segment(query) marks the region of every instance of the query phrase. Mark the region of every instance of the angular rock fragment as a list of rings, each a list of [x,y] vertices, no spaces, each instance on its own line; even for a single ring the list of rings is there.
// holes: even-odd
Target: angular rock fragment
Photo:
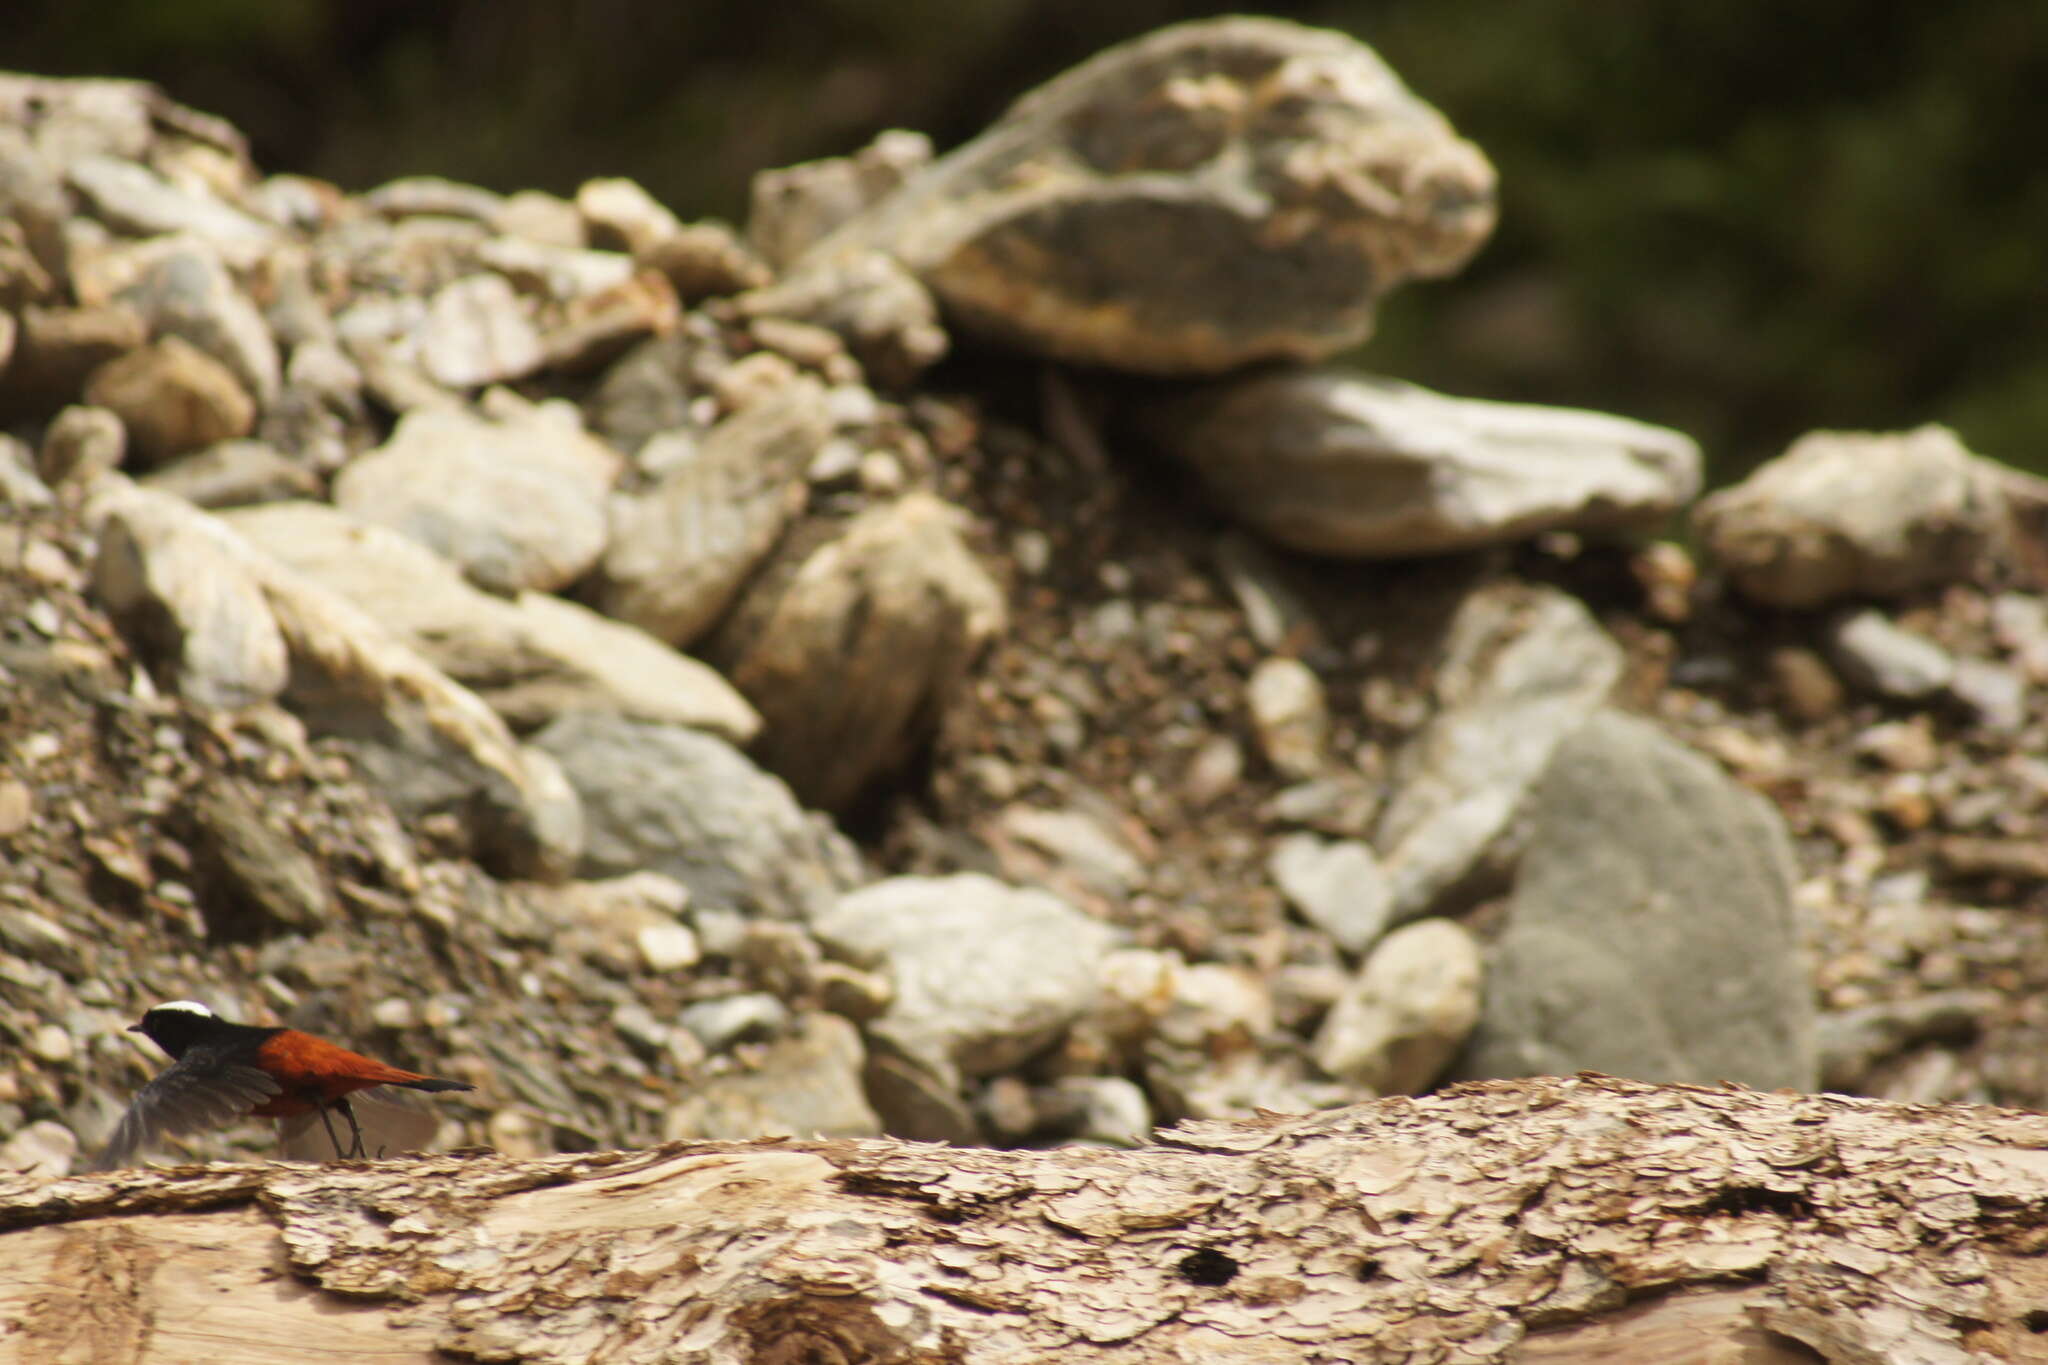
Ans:
[[[1702,500],[1692,518],[1704,552],[1748,598],[1769,605],[1804,610],[1848,597],[1892,597],[1926,586],[1963,580],[2013,547],[2015,509],[2038,507],[2048,500],[2048,483],[1971,454],[1949,428],[1931,425],[1900,433],[1812,432],[1736,485]]]
[[[247,436],[254,426],[257,407],[226,366],[176,336],[169,336],[102,365],[88,380],[84,396],[89,404],[109,410],[123,422],[135,454],[153,463],[224,440]]]
[[[1372,848],[1357,840],[1326,841],[1312,834],[1298,834],[1279,839],[1268,860],[1268,871],[1290,904],[1349,953],[1362,953],[1383,935],[1393,910],[1392,888]]]
[[[493,591],[554,590],[578,579],[597,561],[607,542],[606,498],[623,462],[616,452],[583,431],[575,408],[561,402],[529,406],[507,395],[503,421],[490,421],[459,410],[422,410],[407,414],[385,445],[351,463],[334,481],[335,504],[357,517],[389,526],[413,537],[460,566],[473,581]]]
[[[363,206],[388,217],[431,216],[465,218],[488,223],[497,219],[505,203],[503,196],[485,188],[432,175],[414,175],[397,178],[373,189],[361,196]]]
[[[717,673],[633,628],[556,597],[528,592],[509,599],[477,590],[453,566],[410,538],[324,505],[302,501],[227,513],[226,524],[266,552],[352,601],[458,681],[472,688],[517,730],[533,730],[564,711],[590,711],[701,728],[740,744],[752,740],[761,723],[753,708]]]
[[[1937,643],[1900,626],[1875,607],[1849,611],[1827,624],[1825,636],[1831,655],[1845,677],[1859,686],[1883,696],[1906,701],[1924,700],[1948,687],[1956,673],[1957,661]]]
[[[1256,738],[1268,763],[1284,778],[1297,780],[1311,777],[1325,764],[1330,717],[1320,678],[1300,660],[1282,656],[1267,658],[1254,668],[1246,688],[1246,700]]]
[[[895,258],[877,249],[836,251],[820,256],[785,278],[743,294],[734,302],[743,314],[752,318],[782,317],[812,323],[838,334],[869,375],[885,387],[904,387],[947,354],[951,343],[939,323],[937,304],[927,289]]]
[[[694,390],[707,379],[700,371],[724,365],[723,349],[694,330],[681,330],[636,344],[611,365],[584,406],[589,426],[619,449],[633,456],[658,434],[679,430],[695,433],[708,423],[708,418],[700,421],[693,411]]]
[[[889,129],[857,153],[758,172],[751,181],[747,239],[776,268],[787,269],[814,244],[895,190],[930,163],[934,153],[930,139],[922,133]]]
[[[1688,502],[1701,486],[1701,458],[1696,444],[1675,431],[1600,413],[1449,397],[1397,381],[1362,374],[1317,370],[1274,373],[1147,401],[1132,415],[1159,448],[1194,468],[1224,511],[1278,544],[1312,553],[1365,558],[1440,553],[1513,542],[1549,530],[1603,533],[1654,527]]]
[[[1399,922],[1427,913],[1464,881],[1507,862],[1512,821],[1560,742],[1601,706],[1622,673],[1623,653],[1578,601],[1555,590],[1509,582],[1484,587],[1462,603],[1446,637],[1436,671],[1436,714],[1396,755],[1390,799],[1374,835],[1393,889],[1392,921]]]
[[[176,494],[201,507],[214,509],[313,497],[320,493],[319,479],[308,469],[286,458],[263,441],[240,440],[223,442],[163,465],[141,478],[141,484]]]
[[[173,184],[146,167],[112,156],[93,154],[76,158],[66,166],[66,177],[104,221],[122,231],[143,237],[187,231],[210,242],[231,265],[252,265],[278,238],[277,228],[211,197]]]
[[[666,276],[651,270],[636,275],[619,286],[569,301],[560,322],[546,333],[543,343],[547,368],[566,373],[580,373],[606,364],[638,341],[675,329],[682,315],[676,294]]]
[[[1480,1017],[1482,973],[1480,947],[1469,932],[1451,920],[1430,917],[1394,931],[1375,948],[1353,983],[1335,1004],[1316,1037],[1315,1061],[1325,1072],[1381,1095],[1421,1093],[1447,1067]]]
[[[666,1141],[681,1138],[742,1140],[782,1134],[804,1138],[877,1136],[884,1131],[861,1086],[865,1052],[856,1026],[834,1015],[817,1012],[802,1015],[791,1035],[764,1048],[746,1070],[709,1077],[666,1114],[662,1133]]]
[[[805,496],[804,471],[832,429],[822,386],[805,377],[719,423],[705,434],[698,453],[646,493],[614,500],[609,544],[599,565],[595,599],[603,610],[677,646],[687,646],[718,621],[746,579],[772,549]]]
[[[0,433],[0,508],[12,509],[50,506],[55,500],[55,494],[36,474],[34,453],[27,445],[11,435]]]
[[[70,483],[85,486],[104,473],[117,469],[126,455],[127,433],[119,418],[107,409],[74,405],[61,411],[48,427],[37,456],[38,472],[51,485]]]
[[[692,303],[761,287],[773,280],[772,272],[727,225],[713,220],[684,224],[678,231],[649,247],[640,263],[664,276],[682,300]]]
[[[636,182],[625,178],[599,178],[586,181],[577,189],[575,204],[591,244],[600,249],[622,250],[638,259],[682,229],[680,220]]]
[[[137,350],[149,339],[146,325],[132,309],[118,305],[85,309],[25,307],[18,316],[13,356],[0,373],[0,413],[44,413],[78,400],[88,377],[105,365]]]
[[[277,346],[261,313],[237,285],[210,250],[196,246],[169,252],[117,296],[143,316],[156,336],[177,335],[223,364],[260,407],[270,404],[278,394],[281,378]]]
[[[319,865],[289,830],[268,813],[260,793],[239,782],[209,784],[196,793],[192,811],[200,829],[198,870],[212,884],[228,916],[254,919],[254,925],[223,924],[211,914],[212,928],[242,937],[284,929],[312,932],[331,912],[332,898]]]
[[[547,356],[541,337],[509,283],[496,273],[478,273],[450,283],[434,294],[415,339],[423,367],[432,380],[452,388],[467,388],[510,381],[527,376],[541,365]]]
[[[284,690],[290,671],[287,645],[244,547],[225,527],[168,494],[128,491],[112,499],[101,525],[93,584],[96,597],[145,655],[159,662],[180,694],[201,706],[232,709],[274,699]]]
[[[171,660],[180,691],[205,705],[240,707],[275,696],[314,732],[346,739],[356,760],[397,809],[409,814],[453,812],[469,832],[478,859],[501,876],[555,879],[567,874],[580,851],[581,821],[574,796],[549,763],[522,751],[499,718],[472,693],[447,678],[353,604],[257,551],[213,517],[168,494],[109,479],[92,509],[103,530],[94,586],[112,615],[133,622],[141,646]]]
[[[1007,619],[1002,593],[959,536],[957,510],[928,494],[914,494],[864,511],[785,575],[770,574],[746,596],[711,646],[711,655],[767,721],[756,755],[812,806],[840,810],[926,742],[967,677],[969,667]]]
[[[997,831],[1006,844],[997,850],[1006,871],[1025,863],[1028,868],[1017,879],[1036,882],[1050,878],[1054,890],[1066,890],[1064,883],[1071,881],[1082,896],[1101,896],[1119,904],[1146,882],[1147,866],[1105,822],[1081,810],[1049,810],[1017,804],[1007,808],[998,816]],[[1009,855],[1016,844],[1026,845],[1051,863]]]

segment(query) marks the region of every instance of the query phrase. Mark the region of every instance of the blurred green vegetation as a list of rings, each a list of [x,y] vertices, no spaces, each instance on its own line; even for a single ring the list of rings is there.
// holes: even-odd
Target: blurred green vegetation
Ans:
[[[1602,408],[1676,425],[1699,437],[1725,480],[1814,426],[1886,428],[1943,420],[1984,454],[2048,469],[2048,189],[2029,112],[2048,90],[2048,11],[2035,0],[1960,0],[1940,7],[1869,0],[1665,0],[1323,0],[1264,11],[1344,29],[1371,43],[1501,168],[1503,217],[1495,242],[1455,281],[1410,287],[1391,300],[1362,364],[1456,392]],[[632,175],[685,215],[740,216],[753,170],[854,148],[884,126],[920,127],[948,147],[968,137],[1020,92],[1102,47],[1167,22],[1230,9],[1150,0],[787,0],[786,4],[632,0],[14,0],[0,29],[0,64],[22,70],[145,77],[245,128],[265,168],[308,172],[360,189],[399,174],[435,172],[508,190],[532,185],[567,192],[589,175]]]

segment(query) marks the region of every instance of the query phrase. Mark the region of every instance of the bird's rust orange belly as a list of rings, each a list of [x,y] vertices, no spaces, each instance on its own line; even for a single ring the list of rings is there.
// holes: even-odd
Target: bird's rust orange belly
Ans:
[[[280,1083],[282,1093],[249,1111],[255,1116],[279,1118],[302,1115],[356,1091],[380,1085],[397,1084],[425,1079],[421,1074],[399,1069],[296,1030],[286,1030],[265,1041],[258,1050],[258,1065]]]

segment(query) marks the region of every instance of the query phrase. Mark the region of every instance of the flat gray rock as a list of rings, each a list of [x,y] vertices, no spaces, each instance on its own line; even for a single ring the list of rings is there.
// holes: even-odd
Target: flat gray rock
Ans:
[[[1792,852],[1782,819],[1769,804],[1648,722],[1607,710],[1594,717],[1557,748],[1531,809],[1534,828],[1514,889],[1507,928],[1489,955],[1484,1013],[1458,1071],[1471,1078],[1598,1071],[1648,1081],[1710,1084],[1724,1079],[1760,1088],[1814,1089],[1819,1079],[1813,992],[1792,915]]]
[[[223,508],[314,497],[320,493],[320,482],[310,469],[283,456],[270,443],[254,440],[224,441],[158,467],[138,480],[146,486],[175,494],[203,508]]]
[[[1113,936],[1107,927],[1045,891],[1013,887],[977,873],[945,877],[893,877],[849,893],[811,921],[814,934],[830,953],[886,972],[896,988],[894,1002],[870,1030],[937,1076],[983,1076],[1013,1067],[1054,1042],[1069,1025],[1096,1007],[1100,973]]]
[[[249,265],[280,238],[276,228],[212,197],[172,184],[147,168],[117,157],[96,154],[78,157],[65,168],[68,181],[106,222],[141,237],[189,231],[212,242],[235,265]]]
[[[759,915],[794,918],[821,913],[861,876],[854,848],[821,816],[803,811],[785,783],[761,770],[723,739],[696,730],[587,713],[561,715],[533,738],[533,746],[557,758],[581,798],[587,829],[582,875],[595,879],[651,868],[689,886],[693,905],[731,907]]]
[[[1865,689],[1896,700],[1923,700],[1947,688],[1956,676],[1956,659],[1932,640],[1898,625],[1877,608],[1867,607],[1846,612],[1826,625],[1825,640],[1834,662],[1848,680]]]
[[[1514,542],[1550,530],[1602,533],[1655,527],[1692,499],[1701,485],[1701,457],[1696,443],[1676,431],[1596,412],[1450,397],[1392,379],[1335,370],[1296,370],[1228,382],[1145,402],[1132,415],[1157,447],[1194,468],[1222,510],[1276,543],[1311,553],[1367,558],[1441,553]]]
[[[1175,25],[1105,51],[1021,99],[995,124],[811,249],[794,273],[862,249],[881,249],[903,262],[938,297],[954,325],[1058,360],[1166,375],[1214,374],[1262,360],[1314,360],[1364,341],[1379,298],[1408,278],[1448,275],[1463,264],[1493,229],[1496,179],[1486,159],[1364,45],[1341,33],[1262,18],[1233,17]]]

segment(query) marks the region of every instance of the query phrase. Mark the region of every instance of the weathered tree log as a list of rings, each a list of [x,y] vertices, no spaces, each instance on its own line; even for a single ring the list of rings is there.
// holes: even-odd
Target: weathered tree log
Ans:
[[[1320,1114],[1182,1126],[1143,1150],[973,1151],[886,1141],[707,1143],[520,1161],[472,1151],[373,1163],[208,1166],[0,1184],[0,1360],[39,1362],[422,1361],[892,1363],[1562,1361],[1936,1363],[2048,1357],[2048,1116],[1979,1108],[1918,1107],[1839,1097],[1649,1085],[1588,1076],[1484,1083]]]

